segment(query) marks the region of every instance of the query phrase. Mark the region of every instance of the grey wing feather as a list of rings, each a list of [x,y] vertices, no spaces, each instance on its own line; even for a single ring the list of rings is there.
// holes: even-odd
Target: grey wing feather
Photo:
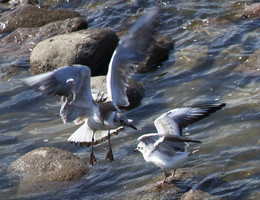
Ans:
[[[108,99],[112,101],[114,105],[121,106],[128,106],[129,104],[128,99],[126,93],[126,89],[129,83],[128,82],[134,70],[133,65],[138,63],[142,61],[146,57],[146,53],[149,47],[153,37],[155,30],[155,23],[159,12],[159,8],[154,8],[138,20],[126,35],[126,36],[121,39],[118,46],[113,55],[109,65],[109,70],[107,76],[107,85]]]
[[[141,140],[143,142],[147,145],[153,144],[157,142],[161,137],[159,134],[152,133],[150,134],[145,134],[141,136],[136,140],[140,141]]]
[[[62,104],[60,112],[61,117],[65,124],[73,121],[85,115],[88,116],[96,106],[91,93],[90,84],[90,78],[91,74],[90,70],[87,66],[79,65],[70,66],[62,67],[54,71],[34,76],[21,80],[28,85],[32,87],[37,91],[47,95],[57,95],[62,96]]]
[[[189,142],[201,143],[201,141],[186,137],[173,135],[169,134],[146,134],[142,136],[137,139],[140,140],[146,144],[147,145],[154,146],[154,150],[158,150],[167,152],[168,151],[169,153],[169,150],[174,151],[185,151],[187,146],[186,143]]]
[[[181,136],[182,134],[182,129],[206,117],[220,109],[226,105],[225,103],[220,103],[222,104],[206,104],[198,106],[189,107],[173,109],[157,118],[154,123],[157,129],[158,133],[166,133],[174,135],[178,135]]]

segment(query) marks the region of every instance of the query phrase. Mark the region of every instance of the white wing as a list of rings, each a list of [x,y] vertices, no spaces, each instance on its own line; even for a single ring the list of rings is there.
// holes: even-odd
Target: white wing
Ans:
[[[128,99],[126,93],[126,89],[128,85],[128,81],[133,73],[133,65],[138,63],[142,61],[146,57],[146,53],[152,40],[155,30],[155,22],[160,9],[155,8],[149,12],[138,20],[123,39],[120,40],[119,45],[115,51],[110,62],[107,77],[107,84],[108,100],[112,101],[115,106],[128,106],[129,104]]]
[[[182,129],[208,116],[212,113],[215,112],[225,106],[227,104],[221,103],[223,104],[205,104],[200,106],[192,107],[179,108],[171,110],[157,118],[154,123],[158,133],[165,133],[169,134],[182,136]]]
[[[34,76],[21,80],[28,85],[35,88],[35,90],[44,94],[51,95],[57,95],[62,96],[62,104],[60,112],[61,117],[64,123],[68,123],[76,120],[80,121],[84,117],[88,117],[93,110],[97,108],[97,106],[93,99],[91,92],[90,85],[91,70],[87,66],[79,65],[70,66],[62,67],[54,71]]]

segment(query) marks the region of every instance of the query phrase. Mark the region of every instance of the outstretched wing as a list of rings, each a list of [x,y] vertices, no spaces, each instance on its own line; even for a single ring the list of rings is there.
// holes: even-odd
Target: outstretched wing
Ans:
[[[159,8],[154,8],[138,20],[130,30],[125,37],[120,40],[119,45],[115,51],[110,62],[107,77],[107,84],[108,100],[111,100],[115,106],[128,106],[129,102],[126,93],[126,89],[128,85],[128,82],[133,72],[133,65],[138,63],[142,61],[146,57],[146,53],[152,40],[155,30],[155,24],[157,17],[159,13]]]
[[[157,118],[154,123],[158,133],[165,133],[169,134],[182,136],[182,129],[206,117],[220,109],[226,105],[227,104],[223,103],[221,104],[205,104],[200,106],[192,107],[179,108],[171,110]]]
[[[60,113],[62,119],[64,123],[68,123],[73,121],[78,120],[84,116],[88,117],[90,113],[97,107],[94,101],[91,93],[90,84],[91,71],[87,66],[79,65],[70,66],[62,67],[56,70],[42,74],[33,76],[22,80],[24,82],[28,85],[35,88],[35,90],[44,94],[49,95],[57,95],[62,96],[62,103]]]

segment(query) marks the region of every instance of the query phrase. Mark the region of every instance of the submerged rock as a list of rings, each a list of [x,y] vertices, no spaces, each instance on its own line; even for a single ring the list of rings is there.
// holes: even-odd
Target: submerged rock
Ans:
[[[260,3],[254,3],[250,5],[245,5],[244,8],[242,16],[242,18],[247,19],[259,19],[260,17]]]
[[[92,28],[94,29],[83,30],[71,33],[55,36],[39,43],[33,50],[31,54],[30,61],[30,69],[33,74],[37,74],[53,70],[63,66],[75,64],[82,64],[87,66],[91,68],[91,72],[93,76],[98,75],[103,75],[107,73],[108,65],[111,57],[118,43],[118,38],[116,34],[112,31],[104,28]]]
[[[9,174],[14,174],[19,176],[20,180],[19,190],[19,194],[23,194],[40,193],[48,191],[53,191],[72,182],[78,181],[81,178],[88,172],[87,164],[82,160],[78,157],[72,153],[62,149],[47,147],[39,148],[27,153],[19,158],[10,165],[7,170]]]
[[[210,194],[201,190],[192,190],[191,188],[191,190],[185,193],[181,198],[181,200],[199,200],[203,199],[212,200],[219,200],[220,198],[213,196]]]
[[[184,48],[179,51],[175,52],[174,56],[176,60],[173,66],[171,67],[174,68],[176,71],[176,68],[180,68],[180,70],[189,70],[189,71],[197,67],[199,67],[203,65],[206,61],[207,56],[208,52],[208,46],[204,45],[192,45]]]
[[[247,73],[254,76],[259,76],[260,74],[260,49],[258,49],[245,61],[236,67],[234,71],[236,72],[240,72]]]
[[[185,169],[178,169],[174,179],[167,183],[158,182],[153,184],[144,186],[140,188],[133,192],[129,193],[126,197],[128,199],[132,199],[147,200],[147,199],[151,200],[155,200],[159,199],[161,200],[176,199],[180,199],[180,196],[186,192],[190,190],[193,184],[193,180],[192,176],[193,176],[189,170]],[[154,182],[157,180],[150,180]]]
[[[217,195],[221,192],[213,192],[215,188],[217,188],[220,186],[230,188],[232,187],[229,183],[222,179],[217,177],[206,177],[198,183],[193,185],[193,188],[184,194],[182,195],[181,200],[197,200],[204,199],[213,200],[217,200],[222,199]]]
[[[153,42],[150,46],[147,53],[147,58],[140,64],[136,67],[137,71],[142,73],[150,71],[156,69],[164,61],[168,59],[169,52],[174,49],[174,41],[170,38],[166,36],[161,34],[157,34]]]
[[[11,32],[18,28],[25,27],[29,28],[42,26],[51,22],[64,20],[70,18],[81,17],[79,16],[81,15],[74,11],[70,10],[63,9],[49,10],[39,8],[36,6],[28,4],[26,4],[18,7],[12,11],[7,13],[0,17],[0,32]]]

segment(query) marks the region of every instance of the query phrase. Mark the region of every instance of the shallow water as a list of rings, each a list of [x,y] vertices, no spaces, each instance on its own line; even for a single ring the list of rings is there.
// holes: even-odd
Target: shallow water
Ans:
[[[135,76],[136,80],[143,83],[146,89],[145,97],[139,106],[131,110],[125,112],[128,117],[134,120],[134,124],[140,130],[137,132],[127,129],[112,139],[115,162],[111,163],[105,159],[107,143],[94,147],[98,161],[85,177],[65,190],[61,190],[48,197],[52,199],[121,199],[142,187],[151,185],[164,178],[161,169],[145,163],[141,154],[132,152],[137,144],[136,140],[140,135],[156,131],[152,123],[158,116],[172,108],[191,105],[201,102],[226,102],[227,106],[209,117],[189,127],[186,131],[191,137],[202,141],[204,143],[190,145],[190,150],[199,149],[199,153],[195,156],[190,158],[182,167],[194,172],[193,188],[200,187],[213,196],[223,199],[260,199],[260,170],[259,166],[260,154],[259,124],[260,114],[260,98],[259,76],[254,76],[244,73],[236,73],[232,71],[251,54],[260,47],[259,20],[246,20],[236,19],[237,11],[242,7],[238,2],[225,0],[211,1],[140,1],[79,1],[75,0],[58,4],[56,6],[75,10],[85,17],[91,27],[106,27],[116,31],[126,30],[142,13],[144,8],[148,8],[158,4],[162,6],[164,11],[160,19],[159,32],[168,36],[175,40],[175,49],[169,53],[169,60],[165,61],[156,71]],[[32,195],[16,197],[18,186],[17,181],[10,181],[6,172],[8,165],[21,156],[37,147],[48,146],[62,148],[73,152],[88,160],[90,149],[77,147],[66,142],[67,138],[76,129],[71,126],[63,125],[59,117],[59,104],[56,97],[45,98],[28,89],[21,88],[18,79],[29,76],[29,63],[28,58],[18,60],[17,56],[8,52],[8,60],[0,60],[0,70],[16,62],[14,69],[6,79],[0,79],[0,135],[7,136],[0,143],[0,199],[21,199],[36,198]],[[207,24],[206,18],[219,18],[227,23],[217,25]],[[206,26],[195,26],[196,22],[206,22]],[[46,198],[46,196],[37,196],[37,198]]]

